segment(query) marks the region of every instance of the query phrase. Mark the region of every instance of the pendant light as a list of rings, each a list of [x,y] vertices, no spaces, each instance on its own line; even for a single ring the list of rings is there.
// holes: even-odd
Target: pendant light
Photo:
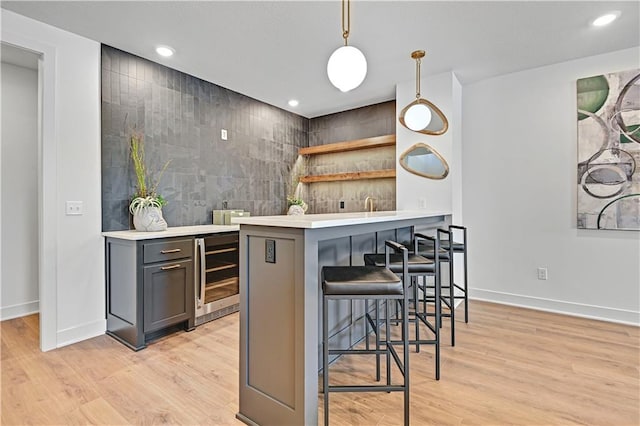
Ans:
[[[342,25],[344,45],[334,51],[330,57],[327,66],[327,70],[328,78],[334,86],[343,92],[347,92],[356,88],[363,82],[367,72],[367,65],[366,58],[360,50],[353,46],[348,46],[348,39],[350,32],[350,0],[346,0],[346,9],[345,6],[345,0],[342,0]]]
[[[425,99],[421,98],[420,87],[420,70],[421,60],[425,55],[425,51],[418,50],[411,53],[411,57],[416,61],[416,99],[408,105],[401,111],[399,119],[400,123],[407,128],[413,131],[429,135],[440,135],[445,133],[448,128],[448,121],[442,112],[432,103]]]

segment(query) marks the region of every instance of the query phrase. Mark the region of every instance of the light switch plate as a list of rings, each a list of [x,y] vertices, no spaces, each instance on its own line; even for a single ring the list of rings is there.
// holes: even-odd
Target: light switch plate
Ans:
[[[548,278],[548,271],[546,267],[539,267],[537,270],[537,274],[538,280],[547,280]]]
[[[83,202],[81,201],[66,201],[66,215],[83,215]]]

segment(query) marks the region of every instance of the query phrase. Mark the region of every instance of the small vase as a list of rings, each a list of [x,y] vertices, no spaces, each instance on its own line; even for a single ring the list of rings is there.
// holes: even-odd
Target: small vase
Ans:
[[[133,223],[136,230],[149,232],[158,231],[163,231],[167,229],[167,224],[162,215],[162,210],[158,207],[144,207],[135,214],[133,216]]]
[[[300,205],[291,205],[288,210],[287,214],[290,215],[304,215],[305,211],[305,209]]]

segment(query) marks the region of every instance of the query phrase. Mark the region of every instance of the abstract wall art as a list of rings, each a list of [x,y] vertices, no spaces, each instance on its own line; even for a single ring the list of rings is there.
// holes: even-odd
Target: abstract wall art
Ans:
[[[601,229],[640,230],[640,69],[584,78],[577,81],[578,145],[577,183],[578,188],[577,201],[577,227],[584,229]]]

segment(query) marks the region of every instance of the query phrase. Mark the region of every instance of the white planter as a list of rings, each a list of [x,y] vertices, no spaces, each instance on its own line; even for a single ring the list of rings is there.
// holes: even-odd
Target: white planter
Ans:
[[[287,215],[304,215],[308,209],[308,205],[304,202],[300,205],[295,204],[290,206],[287,212]]]
[[[161,208],[157,207],[143,207],[135,214],[133,214],[133,223],[136,230],[149,232],[156,231],[163,231],[167,229],[167,224],[163,217]]]

